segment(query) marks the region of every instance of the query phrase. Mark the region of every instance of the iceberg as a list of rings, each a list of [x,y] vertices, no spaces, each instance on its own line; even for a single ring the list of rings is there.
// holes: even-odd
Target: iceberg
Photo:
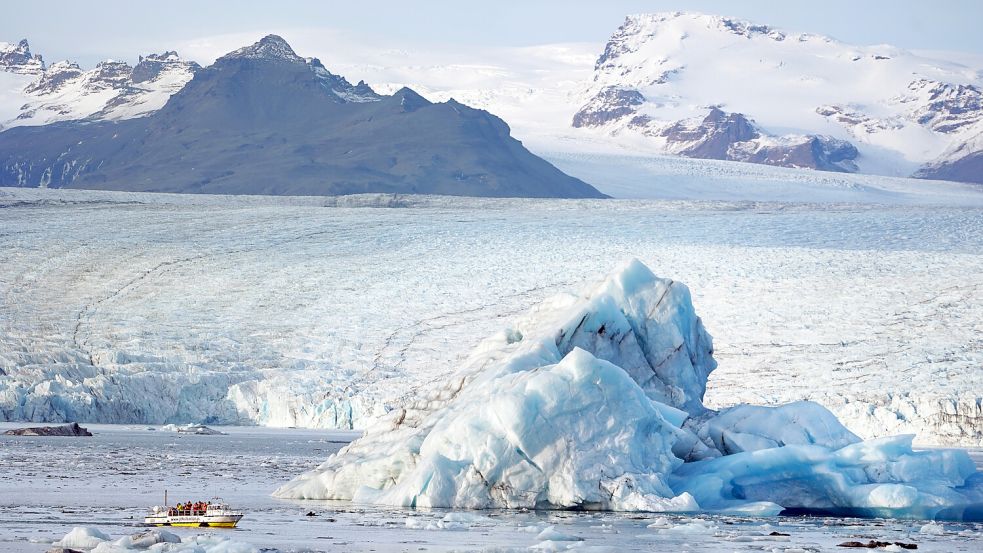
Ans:
[[[578,294],[562,294],[544,301],[503,331],[483,341],[443,388],[393,413],[319,466],[276,490],[276,497],[299,499],[337,499],[377,505],[476,509],[495,508],[534,508],[666,512],[713,511],[765,515],[794,511],[938,519],[973,520],[983,518],[983,478],[964,450],[913,451],[911,435],[862,442],[821,405],[805,401],[774,407],[739,405],[716,413],[702,405],[708,376],[716,368],[712,340],[696,313],[687,286],[657,276],[635,259],[599,283]]]

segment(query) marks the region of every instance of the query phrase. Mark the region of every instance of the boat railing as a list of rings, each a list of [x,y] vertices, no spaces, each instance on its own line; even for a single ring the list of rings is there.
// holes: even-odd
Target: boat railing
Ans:
[[[191,510],[187,510],[169,509],[167,514],[170,516],[198,516],[206,514],[206,510],[197,510],[199,509]]]

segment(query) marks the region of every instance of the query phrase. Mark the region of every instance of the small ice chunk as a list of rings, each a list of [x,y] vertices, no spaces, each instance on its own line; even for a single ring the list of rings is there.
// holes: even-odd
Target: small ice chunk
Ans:
[[[87,527],[75,527],[60,540],[53,543],[53,545],[72,549],[84,549],[86,550],[93,549],[101,543],[111,540],[110,536],[95,528]]]
[[[667,517],[659,517],[647,526],[649,528],[666,529],[672,527],[672,524]]]
[[[660,530],[659,533],[672,534],[713,534],[719,529],[716,525],[709,521],[702,519],[691,519],[690,521]]]
[[[539,533],[536,540],[545,541],[555,541],[566,542],[583,541],[583,538],[576,536],[560,532],[555,529],[555,526],[549,526]]]

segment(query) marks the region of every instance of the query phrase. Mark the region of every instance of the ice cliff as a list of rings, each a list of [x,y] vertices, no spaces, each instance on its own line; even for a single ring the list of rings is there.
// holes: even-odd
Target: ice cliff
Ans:
[[[714,367],[712,340],[696,314],[686,285],[657,277],[638,261],[633,261],[581,295],[559,295],[532,309],[505,331],[484,341],[442,390],[394,413],[320,466],[275,491],[278,498],[339,499],[384,505],[468,508],[552,508],[642,511],[717,511],[776,514],[784,510],[973,520],[983,515],[983,477],[963,450],[913,451],[910,436],[862,442],[820,405],[805,401],[777,407],[738,406],[716,414],[702,405],[707,378]]]

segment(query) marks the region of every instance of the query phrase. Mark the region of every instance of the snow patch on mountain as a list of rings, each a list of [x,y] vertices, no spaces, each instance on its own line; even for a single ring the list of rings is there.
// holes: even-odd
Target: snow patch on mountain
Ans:
[[[289,61],[302,61],[301,57],[297,55],[287,41],[277,35],[271,34],[266,36],[254,43],[237,49],[216,60],[217,61],[224,59],[275,59]]]
[[[6,73],[0,73],[0,84],[4,90],[0,94],[0,130],[18,126],[47,124],[60,121],[79,120],[120,120],[144,116],[159,110],[173,94],[182,88],[200,67],[197,63],[183,60],[173,51],[142,56],[135,66],[116,60],[105,60],[90,70],[84,70],[74,62],[60,61],[32,74],[35,78],[27,83],[20,79],[9,79],[10,73],[24,74],[0,65]]]

